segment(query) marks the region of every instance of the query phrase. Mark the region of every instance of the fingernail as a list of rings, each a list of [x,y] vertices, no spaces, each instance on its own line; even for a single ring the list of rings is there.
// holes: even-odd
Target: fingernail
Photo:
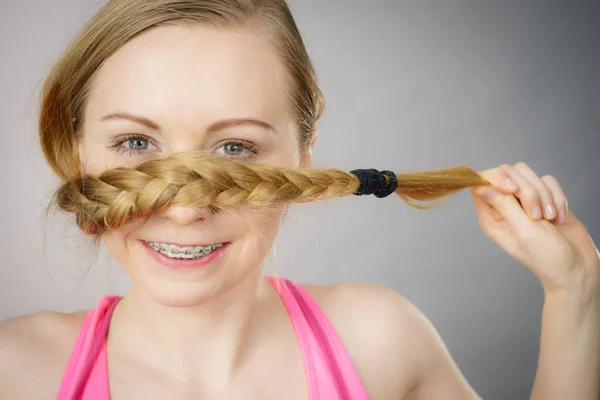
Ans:
[[[542,213],[541,208],[540,206],[535,206],[532,212],[532,215],[534,219],[539,219],[542,217]]]
[[[508,189],[509,188],[511,190],[516,190],[518,188],[516,184],[511,179],[507,177],[506,179],[505,177],[505,183]]]
[[[558,222],[560,223],[564,223],[566,220],[565,213],[563,211],[559,211]]]
[[[547,204],[545,208],[546,210],[546,218],[549,219],[553,219],[556,217],[556,213],[554,208],[552,205],[548,204]]]

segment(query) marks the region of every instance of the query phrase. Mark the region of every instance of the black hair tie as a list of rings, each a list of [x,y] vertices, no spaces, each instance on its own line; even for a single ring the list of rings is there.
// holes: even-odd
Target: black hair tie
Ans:
[[[391,171],[379,171],[375,169],[358,169],[349,172],[355,175],[359,179],[360,185],[358,189],[354,194],[357,195],[369,195],[373,194],[379,198],[384,198],[395,192],[398,185],[398,180],[396,174]]]

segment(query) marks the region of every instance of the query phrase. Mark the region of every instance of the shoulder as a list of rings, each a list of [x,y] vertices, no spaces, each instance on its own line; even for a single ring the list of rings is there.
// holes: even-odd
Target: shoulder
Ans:
[[[409,300],[391,288],[381,285],[344,282],[328,286],[302,285],[319,304],[334,327],[355,363],[356,369],[372,398],[432,398],[423,396],[424,392],[432,394],[427,387],[434,386],[445,387],[447,392],[461,394],[463,399],[471,398],[470,389],[448,352],[439,334],[425,315]]]
[[[0,398],[35,398],[55,396],[59,388],[63,373],[85,317],[86,311],[69,314],[65,314],[53,312],[42,312],[10,319],[0,323]]]
[[[365,386],[372,398],[397,398],[401,392],[408,393],[417,385],[418,359],[426,343],[425,336],[431,335],[431,329],[422,313],[407,299],[391,288],[381,285],[342,282],[327,286],[302,285],[320,306],[334,327],[346,347]]]

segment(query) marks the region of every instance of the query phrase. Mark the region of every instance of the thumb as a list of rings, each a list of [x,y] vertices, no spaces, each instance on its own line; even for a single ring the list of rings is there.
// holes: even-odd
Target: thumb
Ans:
[[[513,230],[519,231],[531,228],[532,221],[526,214],[517,198],[512,194],[505,194],[497,191],[491,187],[484,186],[474,190],[474,194],[496,210],[508,223]]]

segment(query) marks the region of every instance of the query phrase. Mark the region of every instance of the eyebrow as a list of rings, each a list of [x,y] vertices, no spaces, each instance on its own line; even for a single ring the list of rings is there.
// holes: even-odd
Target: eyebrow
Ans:
[[[252,125],[260,127],[277,134],[279,132],[271,125],[266,122],[257,119],[247,118],[232,118],[215,122],[209,126],[206,133],[213,133],[226,128],[247,125]],[[103,116],[100,121],[106,121],[110,120],[123,119],[135,122],[145,126],[153,130],[160,131],[160,126],[155,122],[145,117],[123,112],[118,112]]]
[[[156,123],[149,119],[144,117],[122,112],[118,112],[103,116],[100,120],[103,121],[122,119],[132,121],[145,126],[151,129],[156,130],[160,130],[160,126]]]

